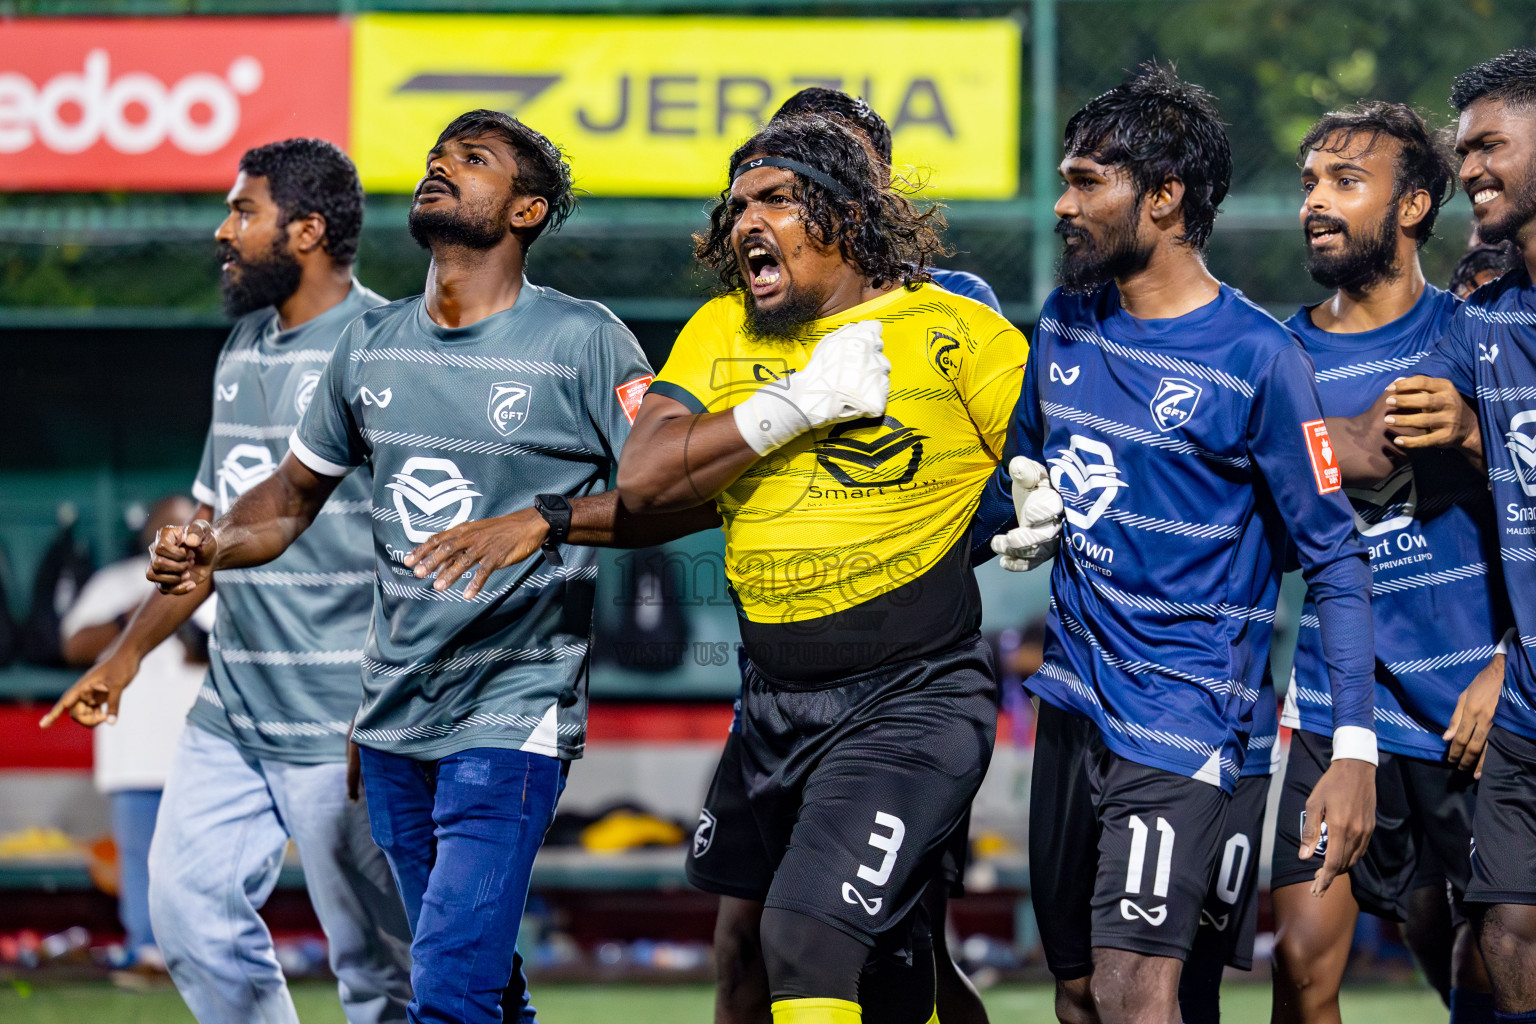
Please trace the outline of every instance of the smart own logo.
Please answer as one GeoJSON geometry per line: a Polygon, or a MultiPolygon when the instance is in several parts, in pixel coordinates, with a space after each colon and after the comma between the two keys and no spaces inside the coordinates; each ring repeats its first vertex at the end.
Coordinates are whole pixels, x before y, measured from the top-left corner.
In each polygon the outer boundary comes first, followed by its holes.
{"type": "Polygon", "coordinates": [[[220,512],[227,512],[236,499],[247,491],[272,475],[276,467],[271,451],[264,445],[242,444],[233,445],[223,459],[217,472],[218,492],[220,512]]]}
{"type": "Polygon", "coordinates": [[[1526,410],[1511,417],[1505,439],[1505,446],[1510,455],[1513,467],[1524,494],[1528,497],[1536,497],[1536,434],[1531,431],[1536,423],[1536,410],[1526,410]]]}
{"type": "Polygon", "coordinates": [[[464,477],[452,460],[428,457],[411,457],[386,487],[394,492],[393,504],[400,517],[403,530],[408,539],[416,543],[424,542],[437,532],[451,528],[468,520],[474,498],[481,496],[473,483],[464,477]],[[452,512],[444,517],[443,512],[452,508],[452,512]]]}
{"type": "Polygon", "coordinates": [[[1363,536],[1375,536],[1405,528],[1413,522],[1417,505],[1416,480],[1411,463],[1405,463],[1389,476],[1372,487],[1351,487],[1344,490],[1354,509],[1357,531],[1363,536]]]}
{"type": "Polygon", "coordinates": [[[62,155],[82,152],[102,141],[121,154],[143,154],[168,142],[186,154],[212,154],[230,143],[240,125],[241,98],[259,90],[265,77],[261,63],[252,56],[236,57],[222,75],[196,71],[171,84],[140,70],[112,77],[109,52],[98,47],[87,52],[81,72],[61,72],[40,85],[14,71],[0,76],[0,153],[18,153],[37,143],[62,155]]]}
{"type": "Polygon", "coordinates": [[[1130,486],[1115,463],[1112,450],[1103,442],[1082,435],[1072,434],[1068,446],[1049,459],[1051,485],[1063,496],[1065,518],[1075,527],[1086,530],[1092,527],[1110,506],[1119,492],[1130,486]]]}
{"type": "Polygon", "coordinates": [[[889,415],[880,419],[866,418],[839,424],[816,448],[817,462],[844,486],[863,488],[897,486],[912,481],[922,461],[924,436],[889,415]]]}

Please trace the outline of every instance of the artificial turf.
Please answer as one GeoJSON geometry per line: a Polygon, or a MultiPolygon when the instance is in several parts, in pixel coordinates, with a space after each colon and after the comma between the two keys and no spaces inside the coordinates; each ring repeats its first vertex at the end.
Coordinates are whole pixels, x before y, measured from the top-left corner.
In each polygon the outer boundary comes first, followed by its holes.
{"type": "MultiPolygon", "coordinates": [[[[20,981],[0,987],[0,1023],[15,1024],[177,1024],[193,1021],[174,991],[164,990],[143,994],[121,994],[105,983],[55,985],[20,981]]],[[[534,984],[540,1020],[549,1024],[670,1024],[711,1021],[711,991],[704,986],[534,984]]],[[[1341,1016],[1352,1024],[1443,1024],[1448,1015],[1435,995],[1420,983],[1393,986],[1345,986],[1341,1016]]],[[[1002,985],[983,993],[993,1022],[1047,1022],[1053,1020],[1051,991],[1047,985],[1002,985]]],[[[1269,1020],[1270,988],[1263,983],[1227,984],[1223,990],[1223,1017],[1234,1024],[1261,1023],[1269,1020]]],[[[303,1024],[344,1024],[333,985],[302,982],[293,986],[294,999],[303,1024]]]]}

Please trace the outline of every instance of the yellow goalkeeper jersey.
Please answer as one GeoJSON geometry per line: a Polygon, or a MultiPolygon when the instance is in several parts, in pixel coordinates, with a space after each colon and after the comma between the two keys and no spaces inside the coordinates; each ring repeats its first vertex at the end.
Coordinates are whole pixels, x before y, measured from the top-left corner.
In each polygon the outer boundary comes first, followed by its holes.
{"type": "Polygon", "coordinates": [[[810,431],[755,463],[717,498],[726,537],[726,570],[743,616],[752,623],[797,623],[850,609],[917,579],[937,564],[966,533],[983,488],[1001,456],[1011,415],[1020,393],[1028,346],[1023,334],[991,308],[928,283],[912,289],[896,289],[839,314],[815,321],[801,338],[791,341],[754,339],[744,333],[744,297],[737,292],[711,300],[685,325],[651,390],[701,413],[728,410],[766,384],[805,368],[819,340],[842,325],[865,320],[881,321],[884,351],[893,366],[886,416],[849,421],[810,431]]]}

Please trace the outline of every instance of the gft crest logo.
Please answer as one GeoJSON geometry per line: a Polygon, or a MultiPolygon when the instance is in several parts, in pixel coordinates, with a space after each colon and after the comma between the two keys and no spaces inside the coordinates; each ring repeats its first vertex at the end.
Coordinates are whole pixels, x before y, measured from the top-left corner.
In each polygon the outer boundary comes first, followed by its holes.
{"type": "Polygon", "coordinates": [[[1070,438],[1068,447],[1049,459],[1051,485],[1062,495],[1065,516],[1069,523],[1081,529],[1090,529],[1111,505],[1119,491],[1129,487],[1115,464],[1112,450],[1105,443],[1074,433],[1070,438]]]}
{"type": "Polygon", "coordinates": [[[923,459],[923,442],[927,437],[887,415],[881,419],[867,418],[840,423],[816,447],[817,462],[844,486],[864,488],[895,486],[908,483],[913,479],[923,459]]]}
{"type": "Polygon", "coordinates": [[[302,417],[311,403],[321,377],[321,370],[311,370],[305,372],[300,376],[294,402],[295,409],[298,415],[302,417]]]}
{"type": "Polygon", "coordinates": [[[699,820],[693,838],[693,854],[696,858],[704,855],[711,847],[717,825],[717,818],[707,809],[701,809],[699,820]]]}
{"type": "Polygon", "coordinates": [[[930,328],[928,333],[927,348],[928,358],[936,370],[948,380],[955,381],[960,373],[961,341],[951,333],[941,328],[930,328]]]}
{"type": "Polygon", "coordinates": [[[1506,448],[1510,454],[1514,470],[1520,482],[1523,493],[1528,497],[1536,497],[1536,429],[1532,429],[1536,422],[1536,410],[1526,410],[1511,418],[1506,436],[1506,448]]]}
{"type": "Polygon", "coordinates": [[[387,488],[395,492],[393,502],[407,538],[416,543],[424,542],[436,533],[456,526],[468,520],[474,498],[481,496],[472,482],[463,477],[455,463],[447,458],[414,457],[406,461],[400,473],[394,474],[387,488]],[[457,508],[447,515],[442,514],[456,504],[457,508]],[[430,478],[441,473],[437,479],[430,478]]]}
{"type": "Polygon", "coordinates": [[[1155,423],[1159,431],[1168,432],[1186,424],[1192,416],[1203,391],[1200,386],[1184,378],[1163,377],[1149,406],[1155,423]]]}
{"type": "Polygon", "coordinates": [[[515,381],[499,382],[491,386],[488,404],[488,417],[492,426],[503,436],[509,435],[521,427],[527,420],[531,396],[531,386],[515,381]]]}
{"type": "Polygon", "coordinates": [[[1353,507],[1357,530],[1363,536],[1376,536],[1405,528],[1413,522],[1417,505],[1416,479],[1411,464],[1405,463],[1388,477],[1371,487],[1349,487],[1344,490],[1353,507]]]}
{"type": "Polygon", "coordinates": [[[223,459],[217,472],[219,508],[220,513],[226,512],[238,497],[272,475],[276,467],[270,450],[264,446],[249,444],[237,444],[230,449],[223,459]]]}

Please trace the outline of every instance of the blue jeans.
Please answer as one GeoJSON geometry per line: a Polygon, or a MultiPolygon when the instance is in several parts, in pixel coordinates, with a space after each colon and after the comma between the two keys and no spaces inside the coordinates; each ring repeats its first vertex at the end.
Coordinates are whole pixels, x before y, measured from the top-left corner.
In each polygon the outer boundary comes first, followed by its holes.
{"type": "Polygon", "coordinates": [[[565,781],[566,763],[544,755],[493,748],[474,748],[433,761],[418,761],[363,747],[361,768],[370,799],[373,836],[388,858],[412,925],[412,996],[407,1019],[415,1024],[472,1024],[501,1021],[504,993],[509,1002],[508,1016],[529,1022],[534,1019],[516,952],[518,931],[528,892],[532,865],[552,818],[565,781]]]}
{"type": "Polygon", "coordinates": [[[149,906],[149,851],[162,794],[161,789],[130,789],[111,792],[109,797],[113,838],[117,849],[119,918],[125,930],[125,948],[131,964],[142,948],[155,946],[149,906]]]}
{"type": "Polygon", "coordinates": [[[164,794],[150,853],[150,907],[155,933],[173,979],[193,1015],[202,1024],[299,1024],[267,927],[257,912],[275,887],[290,836],[300,852],[309,897],[328,940],[329,957],[348,1024],[372,1024],[404,1020],[409,991],[409,926],[385,859],[369,834],[367,802],[347,800],[345,763],[299,765],[250,757],[231,741],[191,724],[184,729],[164,794]]]}

